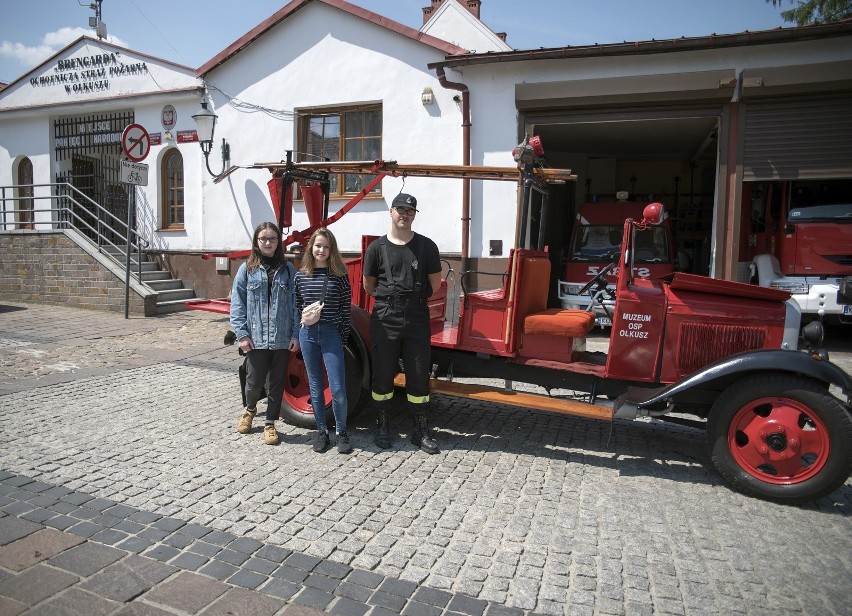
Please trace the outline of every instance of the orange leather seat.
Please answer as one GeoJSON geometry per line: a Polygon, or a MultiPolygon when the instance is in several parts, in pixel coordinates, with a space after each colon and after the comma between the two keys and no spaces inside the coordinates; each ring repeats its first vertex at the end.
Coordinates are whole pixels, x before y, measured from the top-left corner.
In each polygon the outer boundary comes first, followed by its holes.
{"type": "Polygon", "coordinates": [[[595,322],[594,314],[588,311],[564,309],[550,309],[527,315],[523,320],[523,333],[533,335],[544,335],[577,338],[584,337],[593,329],[595,322]]]}

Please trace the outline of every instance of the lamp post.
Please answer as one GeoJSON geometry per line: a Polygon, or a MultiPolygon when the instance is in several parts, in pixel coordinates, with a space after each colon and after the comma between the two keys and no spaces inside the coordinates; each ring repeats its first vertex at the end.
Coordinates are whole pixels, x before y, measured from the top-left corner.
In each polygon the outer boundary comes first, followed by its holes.
{"type": "Polygon", "coordinates": [[[226,164],[230,159],[230,149],[229,145],[223,137],[222,141],[221,151],[222,159],[222,171],[218,174],[213,172],[210,168],[209,163],[209,155],[212,149],[212,145],[216,122],[218,118],[216,114],[209,110],[207,100],[202,100],[201,105],[202,108],[200,112],[192,116],[196,124],[196,130],[205,160],[206,167],[211,176],[217,177],[224,173],[226,164]]]}

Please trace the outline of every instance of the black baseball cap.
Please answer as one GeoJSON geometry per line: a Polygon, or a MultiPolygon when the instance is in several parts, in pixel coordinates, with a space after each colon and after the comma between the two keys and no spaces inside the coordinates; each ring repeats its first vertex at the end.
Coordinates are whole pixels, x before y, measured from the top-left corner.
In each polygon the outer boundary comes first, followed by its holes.
{"type": "Polygon", "coordinates": [[[411,195],[403,193],[400,193],[393,199],[391,207],[398,208],[403,208],[412,209],[417,211],[417,202],[416,198],[411,195]]]}

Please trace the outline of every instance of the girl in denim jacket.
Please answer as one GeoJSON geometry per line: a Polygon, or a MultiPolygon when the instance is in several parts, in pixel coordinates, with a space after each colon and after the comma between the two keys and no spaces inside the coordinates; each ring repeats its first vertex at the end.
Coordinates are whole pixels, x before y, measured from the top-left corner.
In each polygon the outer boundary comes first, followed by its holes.
{"type": "Polygon", "coordinates": [[[279,419],[289,352],[299,351],[298,332],[299,320],[296,313],[294,287],[295,267],[284,258],[281,233],[278,227],[270,222],[263,222],[254,230],[251,255],[240,267],[234,280],[231,296],[230,323],[239,342],[239,348],[246,356],[245,410],[239,420],[237,428],[240,434],[250,433],[260,393],[268,380],[268,393],[264,439],[265,444],[274,445],[280,441],[273,422],[279,419]]]}

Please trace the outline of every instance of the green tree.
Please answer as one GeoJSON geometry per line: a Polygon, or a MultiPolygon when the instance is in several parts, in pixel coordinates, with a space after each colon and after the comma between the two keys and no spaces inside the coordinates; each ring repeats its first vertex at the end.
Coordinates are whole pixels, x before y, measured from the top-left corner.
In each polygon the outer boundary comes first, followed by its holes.
{"type": "MultiPolygon", "coordinates": [[[[819,24],[852,18],[852,0],[787,0],[791,4],[795,4],[793,8],[781,12],[781,16],[785,21],[798,25],[819,24]]],[[[777,7],[783,4],[785,0],[765,0],[777,7]]]]}

